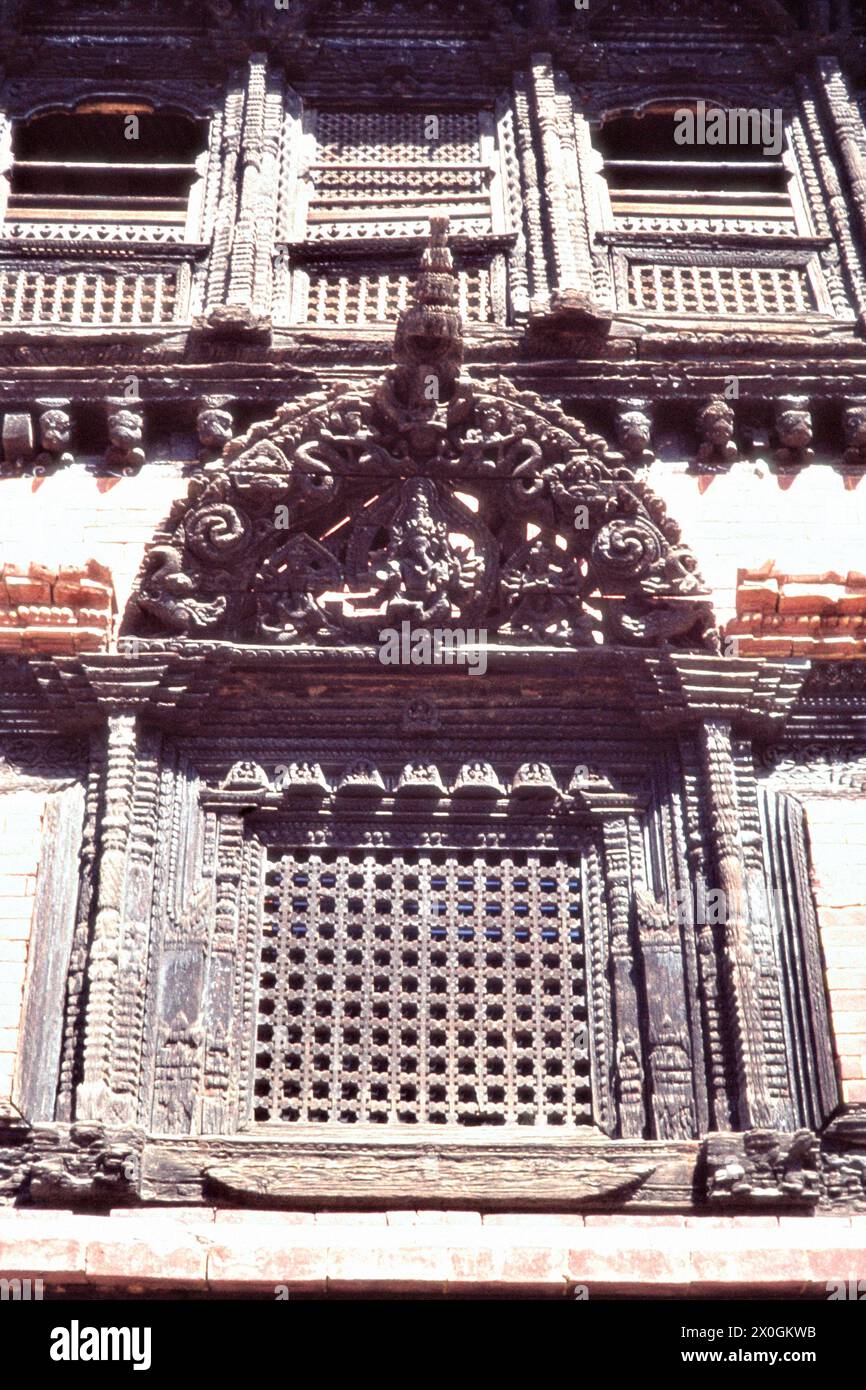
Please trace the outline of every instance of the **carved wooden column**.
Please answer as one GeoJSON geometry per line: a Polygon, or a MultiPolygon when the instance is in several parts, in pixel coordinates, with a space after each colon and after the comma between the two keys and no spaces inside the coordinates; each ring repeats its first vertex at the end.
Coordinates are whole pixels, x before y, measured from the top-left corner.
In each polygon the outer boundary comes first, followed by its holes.
{"type": "Polygon", "coordinates": [[[76,1114],[77,1119],[129,1120],[128,1107],[114,1092],[112,1064],[123,928],[123,910],[133,807],[137,743],[137,720],[133,714],[116,714],[109,717],[105,778],[104,809],[101,825],[101,847],[97,885],[97,908],[87,970],[87,1002],[85,1020],[83,1078],[77,1089],[76,1114]]]}
{"type": "Polygon", "coordinates": [[[82,1081],[76,1092],[75,1118],[134,1124],[138,1120],[152,904],[159,795],[161,735],[142,731],[134,714],[120,713],[109,717],[104,779],[104,810],[101,818],[96,893],[96,914],[87,962],[82,1081]]]}
{"type": "Polygon", "coordinates": [[[766,1073],[766,1060],[758,988],[757,964],[748,917],[745,862],[741,836],[730,723],[708,719],[701,727],[700,741],[704,786],[718,885],[725,897],[723,956],[727,990],[727,1016],[732,1037],[738,1086],[738,1119],[742,1128],[768,1125],[771,1119],[766,1073]]]}
{"type": "Polygon", "coordinates": [[[846,79],[838,59],[834,56],[819,58],[818,67],[821,95],[837,140],[850,183],[853,197],[857,210],[861,233],[866,237],[866,149],[864,145],[863,119],[850,93],[846,79]]]}
{"type": "Polygon", "coordinates": [[[584,217],[576,158],[567,161],[559,126],[558,94],[550,54],[542,53],[532,57],[532,86],[541,138],[543,183],[554,263],[555,281],[551,296],[551,308],[591,309],[593,298],[592,274],[587,245],[583,245],[583,256],[575,250],[581,243],[578,227],[583,225],[584,217]]]}
{"type": "Polygon", "coordinates": [[[497,145],[501,155],[504,217],[505,230],[515,235],[515,244],[508,258],[508,277],[511,306],[515,321],[524,322],[529,312],[531,295],[529,279],[528,251],[524,227],[524,205],[515,108],[510,94],[505,94],[497,100],[496,113],[497,145]]]}
{"type": "Polygon", "coordinates": [[[235,78],[229,88],[219,126],[219,134],[215,130],[214,139],[219,141],[216,153],[221,176],[217,196],[207,293],[206,312],[223,304],[227,282],[232,235],[237,209],[237,183],[244,101],[243,83],[235,78]]]}
{"type": "MultiPolygon", "coordinates": [[[[275,211],[275,249],[282,243],[303,240],[306,234],[307,212],[310,195],[309,179],[303,176],[306,165],[306,146],[315,139],[304,130],[304,105],[297,92],[287,86],[284,91],[278,156],[279,180],[275,211]]],[[[284,251],[274,262],[273,317],[277,324],[291,323],[294,284],[305,274],[290,263],[284,251]]]]}
{"type": "Polygon", "coordinates": [[[696,1134],[694,1071],[689,1038],[683,955],[678,924],[651,894],[639,888],[635,892],[636,932],[643,965],[645,994],[645,1024],[647,1039],[650,1103],[652,1118],[651,1137],[659,1139],[690,1139],[696,1134]]]}
{"type": "Polygon", "coordinates": [[[607,884],[610,919],[610,951],[613,1006],[615,1018],[615,1092],[619,1115],[620,1136],[624,1138],[642,1137],[645,1133],[644,1074],[634,953],[631,930],[631,878],[627,826],[624,819],[618,818],[604,821],[605,880],[607,884]]]}
{"type": "Polygon", "coordinates": [[[67,980],[58,1090],[55,1112],[57,1120],[70,1121],[73,1113],[79,1044],[85,1020],[84,1007],[88,960],[88,943],[93,902],[97,886],[97,863],[100,793],[103,784],[106,749],[103,738],[94,732],[91,739],[81,844],[79,850],[79,892],[67,980]]]}
{"type": "Polygon", "coordinates": [[[203,1012],[205,1027],[200,1127],[202,1133],[224,1133],[229,1129],[236,1091],[236,1058],[234,1004],[238,966],[239,887],[244,867],[245,853],[244,823],[242,815],[223,814],[219,821],[216,873],[216,902],[206,970],[205,1002],[203,1012]]]}
{"type": "Polygon", "coordinates": [[[279,141],[279,89],[269,75],[267,56],[260,53],[251,55],[248,68],[240,149],[240,186],[238,215],[232,242],[226,304],[252,311],[255,318],[268,316],[270,305],[271,265],[275,227],[274,211],[277,155],[279,141]]]}
{"type": "Polygon", "coordinates": [[[547,309],[550,289],[545,250],[541,196],[534,150],[530,93],[525,75],[519,74],[515,80],[514,95],[516,119],[516,135],[517,151],[523,188],[523,200],[527,229],[527,265],[530,306],[542,311],[547,309]]]}
{"type": "Polygon", "coordinates": [[[866,282],[852,233],[848,202],[840,183],[835,164],[828,151],[822,121],[818,111],[812,85],[804,75],[797,78],[797,88],[806,131],[814,152],[826,195],[833,235],[838,245],[848,282],[854,291],[856,308],[862,322],[866,311],[866,282]]]}
{"type": "MultiPolygon", "coordinates": [[[[692,886],[700,886],[702,893],[707,880],[707,855],[701,821],[702,778],[697,749],[691,740],[682,738],[679,747],[683,779],[683,825],[686,843],[687,899],[681,910],[687,930],[694,932],[705,1048],[708,1112],[703,1118],[703,1127],[729,1131],[733,1126],[731,1099],[729,1093],[723,1033],[723,1003],[717,968],[712,925],[707,921],[705,912],[696,912],[697,902],[692,886]]],[[[701,1094],[697,1097],[699,1114],[701,1110],[701,1094]]]]}

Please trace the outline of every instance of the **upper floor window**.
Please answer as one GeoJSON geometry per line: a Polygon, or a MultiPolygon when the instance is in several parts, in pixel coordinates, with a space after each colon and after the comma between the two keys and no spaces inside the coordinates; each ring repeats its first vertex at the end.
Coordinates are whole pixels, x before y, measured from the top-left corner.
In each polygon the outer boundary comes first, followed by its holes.
{"type": "Polygon", "coordinates": [[[623,230],[635,231],[761,233],[771,235],[795,235],[809,231],[805,210],[784,160],[784,130],[781,113],[755,111],[754,117],[705,106],[685,105],[657,108],[642,117],[620,116],[600,126],[597,137],[614,225],[623,230]],[[734,136],[734,141],[708,144],[708,136],[734,136]],[[756,136],[758,141],[739,142],[739,135],[756,136]]]}
{"type": "Polygon", "coordinates": [[[658,103],[640,113],[615,114],[597,126],[594,138],[603,176],[600,181],[602,240],[609,245],[618,308],[625,311],[685,315],[741,315],[782,319],[803,313],[833,312],[816,246],[815,232],[781,108],[730,108],[703,101],[658,103]]]}
{"type": "Polygon", "coordinates": [[[144,102],[94,99],[80,104],[75,111],[45,114],[16,124],[13,136],[13,160],[5,221],[17,224],[24,235],[42,223],[95,230],[101,224],[129,227],[131,234],[161,229],[171,240],[194,239],[197,208],[191,195],[198,181],[197,161],[206,144],[204,122],[173,113],[157,112],[144,102]]]}
{"type": "Polygon", "coordinates": [[[290,284],[282,287],[292,321],[321,326],[357,326],[394,321],[411,300],[420,238],[427,236],[431,215],[449,217],[457,265],[460,310],[467,321],[492,322],[505,318],[505,247],[494,240],[505,232],[499,154],[494,113],[482,109],[441,111],[432,115],[420,110],[358,110],[324,108],[308,111],[300,197],[283,218],[286,239],[295,246],[290,284]]]}

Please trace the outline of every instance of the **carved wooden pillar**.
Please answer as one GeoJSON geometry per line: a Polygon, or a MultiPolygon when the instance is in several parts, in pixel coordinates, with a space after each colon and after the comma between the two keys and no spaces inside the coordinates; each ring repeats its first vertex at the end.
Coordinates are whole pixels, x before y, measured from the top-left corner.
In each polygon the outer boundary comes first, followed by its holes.
{"type": "Polygon", "coordinates": [[[828,151],[822,121],[817,108],[812,86],[806,77],[801,75],[796,81],[806,131],[817,162],[826,196],[834,238],[837,242],[848,282],[854,292],[856,309],[862,320],[866,310],[866,283],[852,234],[847,198],[841,186],[835,164],[828,151]]]}
{"type": "MultiPolygon", "coordinates": [[[[697,972],[699,982],[708,1095],[708,1110],[703,1126],[728,1131],[734,1126],[729,1090],[723,1032],[723,1006],[712,927],[704,911],[696,912],[697,902],[693,886],[701,889],[701,906],[705,897],[704,886],[707,880],[707,855],[702,830],[700,810],[703,801],[701,769],[698,764],[698,751],[692,741],[683,738],[680,743],[683,783],[683,813],[687,873],[681,887],[687,886],[686,900],[680,908],[687,930],[694,932],[697,972]]],[[[699,1116],[701,1112],[701,1095],[698,1099],[699,1116]]]]}
{"type": "Polygon", "coordinates": [[[527,264],[530,304],[542,311],[547,308],[550,288],[545,251],[541,193],[533,144],[531,105],[527,81],[521,73],[515,80],[514,95],[516,119],[516,143],[523,189],[523,200],[527,229],[527,264]]]}
{"type": "Polygon", "coordinates": [[[123,911],[133,806],[137,744],[137,721],[133,714],[120,714],[109,717],[105,778],[104,809],[101,825],[101,850],[98,870],[96,912],[87,971],[87,1001],[85,1022],[83,1078],[77,1089],[76,1118],[129,1121],[129,1104],[114,1092],[112,1073],[112,1060],[123,931],[123,911]]]}
{"type": "Polygon", "coordinates": [[[58,1120],[71,1121],[73,1112],[80,1042],[84,1025],[84,1006],[88,959],[88,943],[92,911],[97,882],[98,823],[100,796],[104,776],[105,746],[102,737],[94,733],[91,740],[81,844],[79,851],[79,892],[67,980],[58,1090],[55,1114],[58,1120]]]}
{"type": "Polygon", "coordinates": [[[521,173],[514,105],[509,93],[498,100],[496,110],[497,145],[501,156],[504,218],[505,230],[515,235],[515,243],[508,260],[508,277],[511,306],[515,321],[524,322],[529,311],[531,294],[528,273],[528,251],[524,228],[524,199],[521,184],[521,173]]]}
{"type": "MultiPolygon", "coordinates": [[[[303,174],[306,164],[306,146],[311,139],[304,129],[304,112],[302,100],[292,88],[286,86],[282,106],[282,123],[278,154],[279,182],[275,211],[275,250],[281,243],[303,240],[306,234],[310,184],[303,174]]],[[[292,291],[294,282],[302,273],[289,263],[287,255],[282,253],[274,262],[273,315],[275,323],[285,324],[292,321],[292,291]]]]}
{"type": "Polygon", "coordinates": [[[100,828],[95,919],[87,963],[86,1010],[84,1020],[83,1077],[76,1093],[75,1117],[133,1124],[139,1117],[140,1078],[144,1040],[144,1022],[159,794],[161,739],[157,733],[142,732],[134,715],[126,712],[109,718],[104,780],[104,808],[100,828]]]}
{"type": "Polygon", "coordinates": [[[234,1108],[236,1059],[234,1005],[238,967],[239,886],[245,865],[244,821],[242,816],[226,814],[220,817],[216,873],[216,905],[206,971],[205,1004],[203,1012],[205,1026],[200,1128],[202,1133],[223,1133],[232,1127],[229,1122],[234,1108]]]}
{"type": "Polygon", "coordinates": [[[221,175],[217,196],[207,295],[206,309],[211,310],[223,303],[227,281],[232,235],[237,209],[237,183],[244,101],[243,84],[235,79],[228,91],[219,127],[214,129],[214,139],[219,141],[216,156],[221,175]]]}
{"type": "Polygon", "coordinates": [[[271,266],[275,228],[274,212],[281,104],[280,86],[268,73],[268,60],[265,54],[253,54],[249,60],[240,148],[240,185],[238,215],[232,242],[226,304],[253,311],[255,317],[265,317],[269,313],[272,275],[271,266]]]}
{"type": "Polygon", "coordinates": [[[771,1119],[766,1073],[766,1059],[758,987],[758,970],[748,917],[745,862],[741,837],[730,724],[709,719],[701,727],[700,741],[705,792],[718,885],[725,897],[723,954],[727,991],[727,1017],[732,1038],[738,1086],[738,1117],[741,1128],[768,1125],[771,1119]]]}
{"type": "Polygon", "coordinates": [[[694,1072],[689,1037],[683,954],[678,923],[648,892],[635,889],[635,909],[637,936],[643,964],[645,995],[645,1023],[647,1039],[650,1103],[652,1119],[651,1137],[659,1139],[690,1139],[696,1134],[694,1072]]]}
{"type": "Polygon", "coordinates": [[[866,237],[866,149],[864,145],[863,119],[852,98],[838,58],[829,56],[819,59],[818,66],[821,95],[833,128],[850,182],[853,197],[857,210],[861,233],[866,237]]]}
{"type": "Polygon", "coordinates": [[[631,932],[631,877],[626,820],[618,818],[604,821],[605,880],[607,884],[610,920],[610,952],[613,1005],[615,1020],[615,1092],[619,1115],[619,1133],[624,1138],[641,1137],[645,1134],[644,1074],[634,953],[631,932]]]}
{"type": "Polygon", "coordinates": [[[550,54],[543,53],[532,55],[532,83],[541,138],[543,183],[554,263],[555,279],[551,297],[552,307],[590,308],[593,300],[592,274],[587,245],[582,245],[583,255],[576,248],[581,245],[578,227],[583,225],[584,217],[576,158],[569,160],[560,135],[558,97],[550,54]]]}

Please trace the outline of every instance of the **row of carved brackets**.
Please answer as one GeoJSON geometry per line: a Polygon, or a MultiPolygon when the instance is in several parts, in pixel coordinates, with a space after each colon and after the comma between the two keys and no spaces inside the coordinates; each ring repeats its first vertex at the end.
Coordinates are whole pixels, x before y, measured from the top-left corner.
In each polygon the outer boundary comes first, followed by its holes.
{"type": "MultiPolygon", "coordinates": [[[[70,448],[73,437],[73,405],[68,398],[37,399],[35,412],[17,411],[6,413],[2,421],[3,466],[5,471],[38,475],[74,462],[70,448]]],[[[101,403],[105,414],[106,444],[104,458],[106,470],[132,477],[145,462],[145,411],[142,402],[134,397],[109,397],[101,403]]],[[[197,429],[200,462],[205,463],[215,460],[233,434],[234,422],[224,397],[205,397],[198,402],[197,429]]]]}
{"type": "Polygon", "coordinates": [[[621,809],[626,802],[631,810],[635,797],[614,787],[606,777],[584,765],[576,766],[568,782],[560,783],[547,763],[522,763],[508,783],[503,781],[489,762],[475,761],[464,763],[449,787],[434,762],[408,762],[396,776],[385,776],[370,762],[355,762],[330,782],[318,763],[298,762],[276,766],[272,777],[255,761],[236,762],[220,785],[219,792],[206,798],[217,803],[223,800],[219,793],[228,793],[231,802],[239,792],[246,804],[266,805],[276,793],[280,803],[286,799],[316,804],[331,796],[349,801],[362,799],[366,805],[389,798],[420,806],[437,806],[446,800],[478,810],[489,809],[506,799],[514,809],[563,810],[597,813],[621,809]]]}
{"type": "MultiPolygon", "coordinates": [[[[807,396],[782,396],[773,403],[774,423],[763,437],[752,428],[749,432],[748,448],[767,449],[770,457],[780,471],[795,471],[809,464],[814,457],[813,441],[814,435],[811,402],[807,396]]],[[[720,471],[740,458],[745,441],[738,442],[738,422],[735,407],[723,393],[708,398],[698,409],[696,424],[701,443],[692,464],[698,471],[720,471]]],[[[653,405],[645,400],[625,402],[616,417],[616,432],[619,445],[629,462],[636,467],[646,466],[653,461],[653,405]]],[[[866,471],[866,398],[848,398],[843,403],[843,421],[845,448],[842,461],[845,468],[854,471],[866,471]]]]}
{"type": "MultiPolygon", "coordinates": [[[[73,406],[69,399],[47,398],[36,401],[36,412],[21,411],[7,412],[2,421],[3,466],[6,471],[43,473],[72,462],[73,406]]],[[[796,471],[814,458],[811,403],[807,397],[789,396],[774,401],[774,426],[763,439],[750,430],[749,448],[766,446],[778,469],[796,471]]],[[[132,476],[145,461],[145,408],[140,399],[110,396],[102,403],[106,421],[105,468],[132,476]]],[[[724,395],[715,395],[698,407],[696,423],[701,442],[692,464],[701,471],[716,471],[729,466],[741,456],[736,409],[724,395]]],[[[653,462],[653,404],[645,400],[626,400],[615,415],[616,439],[627,461],[636,469],[653,462]]],[[[210,396],[198,399],[196,425],[199,461],[205,465],[217,459],[235,431],[230,398],[210,396]]],[[[853,471],[866,471],[866,398],[848,398],[843,402],[844,466],[853,471]]]]}

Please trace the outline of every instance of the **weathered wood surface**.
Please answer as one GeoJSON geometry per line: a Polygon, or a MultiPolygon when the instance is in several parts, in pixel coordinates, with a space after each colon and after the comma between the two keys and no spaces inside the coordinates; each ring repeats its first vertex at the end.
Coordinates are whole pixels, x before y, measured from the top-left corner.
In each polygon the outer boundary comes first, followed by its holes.
{"type": "Polygon", "coordinates": [[[382,1136],[380,1129],[375,1135],[323,1138],[319,1134],[282,1140],[153,1138],[147,1142],[142,1175],[142,1197],[152,1200],[190,1200],[202,1193],[220,1201],[274,1207],[416,1205],[507,1207],[513,1210],[625,1205],[690,1207],[699,1144],[627,1143],[503,1133],[485,1140],[382,1136]]]}
{"type": "Polygon", "coordinates": [[[78,896],[78,857],[84,809],[84,788],[77,784],[48,796],[43,822],[41,853],[34,901],[30,961],[22,1035],[21,1061],[16,1100],[30,1121],[52,1119],[57,1095],[66,988],[78,896]]]}

